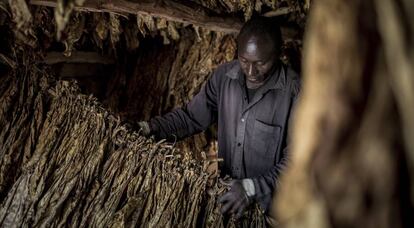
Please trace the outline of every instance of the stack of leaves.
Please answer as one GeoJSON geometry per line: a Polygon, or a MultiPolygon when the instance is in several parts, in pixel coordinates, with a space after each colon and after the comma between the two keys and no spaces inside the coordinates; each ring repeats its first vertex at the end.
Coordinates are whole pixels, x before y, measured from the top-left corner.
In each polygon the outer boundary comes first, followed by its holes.
{"type": "Polygon", "coordinates": [[[156,142],[126,128],[119,119],[112,115],[101,106],[94,97],[80,94],[78,86],[74,82],[52,80],[45,71],[32,66],[19,70],[1,79],[0,96],[0,201],[0,225],[8,227],[126,227],[210,227],[220,227],[251,226],[264,227],[264,216],[257,206],[238,222],[233,219],[226,221],[220,213],[220,206],[215,199],[226,190],[227,186],[218,181],[209,186],[209,175],[206,171],[208,161],[198,161],[181,153],[171,145],[161,142],[156,142]]]}

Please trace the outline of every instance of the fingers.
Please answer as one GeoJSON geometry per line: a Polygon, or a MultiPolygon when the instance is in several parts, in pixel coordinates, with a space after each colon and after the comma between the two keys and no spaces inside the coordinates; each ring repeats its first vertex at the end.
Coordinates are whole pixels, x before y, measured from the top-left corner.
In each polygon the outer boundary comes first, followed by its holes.
{"type": "Polygon", "coordinates": [[[226,193],[220,197],[219,197],[218,201],[219,203],[223,203],[230,200],[232,196],[231,193],[228,192],[226,193]]]}
{"type": "Polygon", "coordinates": [[[222,204],[221,211],[224,215],[224,213],[228,213],[235,214],[235,218],[240,218],[248,205],[249,205],[249,199],[247,195],[244,191],[243,189],[239,190],[241,189],[239,188],[243,186],[237,186],[238,182],[233,181],[231,190],[223,195],[218,199],[218,202],[222,204]]]}
{"type": "Polygon", "coordinates": [[[221,213],[224,214],[229,212],[230,208],[234,207],[233,206],[233,202],[229,201],[226,202],[228,203],[224,203],[221,208],[221,213]]]}
{"type": "Polygon", "coordinates": [[[241,217],[242,217],[243,213],[245,210],[247,205],[245,201],[241,200],[229,200],[227,201],[222,206],[221,211],[224,215],[224,213],[235,214],[235,218],[238,219],[241,217]]]}
{"type": "Polygon", "coordinates": [[[237,211],[236,212],[235,218],[237,219],[241,218],[246,208],[247,204],[244,204],[243,202],[243,204],[239,206],[237,211]]]}
{"type": "Polygon", "coordinates": [[[235,214],[233,213],[237,212],[243,203],[242,201],[238,200],[236,201],[234,201],[231,208],[230,213],[235,214]]]}
{"type": "Polygon", "coordinates": [[[218,199],[218,202],[222,204],[223,204],[221,208],[221,213],[226,213],[230,210],[229,209],[233,207],[233,202],[231,193],[228,192],[226,193],[218,199]]]}
{"type": "Polygon", "coordinates": [[[242,214],[245,208],[246,208],[246,204],[247,204],[245,200],[241,200],[233,197],[231,193],[227,193],[220,197],[218,201],[223,204],[221,210],[222,213],[232,213],[230,214],[238,213],[242,214]]]}

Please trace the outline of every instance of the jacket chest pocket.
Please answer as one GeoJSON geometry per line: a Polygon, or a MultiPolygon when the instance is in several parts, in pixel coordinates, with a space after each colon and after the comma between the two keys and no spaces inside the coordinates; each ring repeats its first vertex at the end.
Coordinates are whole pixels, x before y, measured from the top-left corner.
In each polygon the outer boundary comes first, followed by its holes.
{"type": "Polygon", "coordinates": [[[256,154],[263,158],[272,159],[268,162],[274,163],[274,161],[277,150],[279,144],[280,138],[281,127],[277,125],[271,125],[255,119],[252,144],[253,143],[252,147],[256,154]]]}

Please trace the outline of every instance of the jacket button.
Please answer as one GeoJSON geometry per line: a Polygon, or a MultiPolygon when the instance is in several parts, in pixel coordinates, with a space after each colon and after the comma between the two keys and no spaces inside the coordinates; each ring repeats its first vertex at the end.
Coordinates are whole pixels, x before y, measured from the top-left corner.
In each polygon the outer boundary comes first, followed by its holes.
{"type": "Polygon", "coordinates": [[[241,143],[238,143],[237,146],[241,146],[241,143]]]}
{"type": "Polygon", "coordinates": [[[241,122],[244,122],[246,120],[243,118],[242,117],[241,122]]]}

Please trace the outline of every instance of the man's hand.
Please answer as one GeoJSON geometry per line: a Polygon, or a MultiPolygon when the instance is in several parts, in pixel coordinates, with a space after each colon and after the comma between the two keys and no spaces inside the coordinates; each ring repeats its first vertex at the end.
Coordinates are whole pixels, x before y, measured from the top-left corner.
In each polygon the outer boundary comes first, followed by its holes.
{"type": "Polygon", "coordinates": [[[227,213],[235,214],[235,218],[237,219],[241,217],[246,208],[250,205],[252,201],[250,197],[247,195],[246,191],[243,186],[242,181],[243,180],[233,180],[231,183],[231,187],[229,191],[219,198],[218,202],[223,204],[221,210],[222,214],[227,213]]]}

